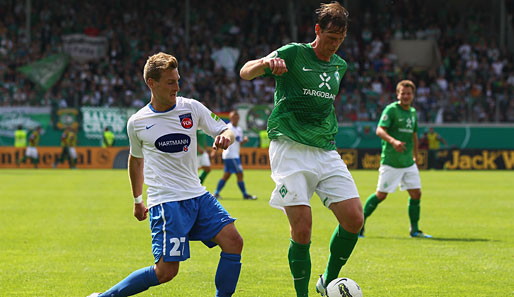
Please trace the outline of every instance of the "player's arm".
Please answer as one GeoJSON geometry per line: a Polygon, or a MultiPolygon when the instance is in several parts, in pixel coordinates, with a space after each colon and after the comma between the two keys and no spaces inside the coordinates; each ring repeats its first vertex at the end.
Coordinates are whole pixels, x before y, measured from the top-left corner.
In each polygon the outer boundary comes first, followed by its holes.
{"type": "Polygon", "coordinates": [[[246,136],[244,136],[242,142],[241,140],[240,145],[243,145],[249,141],[249,138],[246,136]]]}
{"type": "Polygon", "coordinates": [[[288,71],[285,61],[277,56],[276,51],[267,56],[259,59],[249,61],[244,64],[240,71],[240,77],[245,80],[251,80],[257,77],[265,74],[265,69],[270,67],[272,74],[277,75],[281,75],[288,71]]]}
{"type": "Polygon", "coordinates": [[[213,143],[213,150],[215,151],[219,149],[226,149],[234,142],[235,138],[233,131],[229,129],[226,129],[218,135],[216,137],[213,143]]]}
{"type": "Polygon", "coordinates": [[[390,143],[396,151],[401,152],[405,151],[405,142],[400,141],[389,135],[386,130],[386,127],[382,126],[378,126],[376,130],[376,135],[388,143],[390,143]]]}
{"type": "Polygon", "coordinates": [[[417,132],[414,132],[413,135],[413,158],[416,163],[417,163],[418,157],[418,141],[417,132]]]}
{"type": "Polygon", "coordinates": [[[147,219],[147,214],[148,210],[145,205],[143,201],[136,201],[136,198],[142,197],[144,177],[143,173],[144,165],[144,158],[137,158],[129,154],[128,168],[133,197],[135,198],[134,205],[134,216],[140,221],[147,219]]]}

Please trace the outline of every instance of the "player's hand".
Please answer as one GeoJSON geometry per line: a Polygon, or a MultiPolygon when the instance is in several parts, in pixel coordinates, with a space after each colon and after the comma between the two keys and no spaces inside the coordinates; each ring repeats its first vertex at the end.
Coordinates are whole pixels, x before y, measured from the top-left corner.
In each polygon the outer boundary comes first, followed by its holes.
{"type": "Polygon", "coordinates": [[[231,144],[231,140],[227,137],[223,135],[217,135],[213,143],[213,150],[223,149],[227,149],[230,145],[231,144]]]}
{"type": "Polygon", "coordinates": [[[135,203],[134,206],[134,216],[140,221],[142,221],[146,219],[147,217],[148,210],[143,202],[140,203],[135,203]]]}
{"type": "Polygon", "coordinates": [[[396,151],[399,152],[403,152],[405,149],[405,144],[407,143],[394,139],[391,143],[396,151]]]}
{"type": "Polygon", "coordinates": [[[288,70],[286,64],[284,60],[280,58],[265,58],[265,63],[267,63],[272,72],[272,74],[279,76],[287,72],[288,70]]]}

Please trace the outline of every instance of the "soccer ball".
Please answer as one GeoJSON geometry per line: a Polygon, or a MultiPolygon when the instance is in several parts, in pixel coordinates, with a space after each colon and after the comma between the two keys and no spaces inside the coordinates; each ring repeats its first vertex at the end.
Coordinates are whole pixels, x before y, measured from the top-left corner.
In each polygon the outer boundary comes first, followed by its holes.
{"type": "Polygon", "coordinates": [[[336,278],[329,283],[326,289],[327,297],[362,297],[363,295],[361,289],[357,283],[351,279],[347,278],[336,278]]]}

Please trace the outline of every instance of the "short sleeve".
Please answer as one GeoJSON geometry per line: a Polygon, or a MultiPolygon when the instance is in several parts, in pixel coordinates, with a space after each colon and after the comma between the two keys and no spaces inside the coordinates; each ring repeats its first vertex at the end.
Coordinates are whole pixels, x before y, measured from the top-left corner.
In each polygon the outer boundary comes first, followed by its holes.
{"type": "MultiPolygon", "coordinates": [[[[286,67],[293,64],[298,50],[297,44],[293,43],[289,44],[285,45],[274,51],[267,56],[268,57],[274,58],[278,57],[283,59],[286,63],[286,67]]],[[[276,77],[272,73],[270,68],[266,68],[264,76],[269,76],[276,77]]],[[[288,73],[284,74],[285,75],[288,73]]]]}
{"type": "Polygon", "coordinates": [[[392,119],[393,114],[392,113],[392,109],[390,108],[386,108],[383,112],[379,121],[378,126],[383,127],[390,127],[392,119]]]}
{"type": "Polygon", "coordinates": [[[130,148],[130,155],[131,155],[137,158],[144,158],[142,150],[142,143],[137,136],[134,126],[134,117],[132,116],[127,123],[127,132],[129,140],[130,148]]]}
{"type": "Polygon", "coordinates": [[[197,115],[199,119],[199,123],[198,127],[204,131],[208,135],[214,138],[228,128],[224,121],[220,118],[213,112],[211,111],[201,103],[197,101],[193,101],[197,115]]]}

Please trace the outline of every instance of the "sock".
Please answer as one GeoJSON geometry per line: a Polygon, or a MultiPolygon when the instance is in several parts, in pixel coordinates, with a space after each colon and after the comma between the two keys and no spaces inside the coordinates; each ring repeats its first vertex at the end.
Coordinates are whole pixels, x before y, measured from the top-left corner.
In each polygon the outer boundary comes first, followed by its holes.
{"type": "Polygon", "coordinates": [[[330,253],[328,263],[325,271],[323,280],[325,281],[325,285],[328,285],[333,279],[337,278],[342,267],[346,263],[352,252],[357,242],[358,238],[358,233],[351,233],[347,231],[339,224],[335,229],[330,242],[330,253]]]}
{"type": "Polygon", "coordinates": [[[216,273],[215,279],[216,291],[216,297],[228,297],[234,294],[240,273],[241,269],[241,255],[237,254],[232,254],[221,252],[220,259],[216,273]]]}
{"type": "Polygon", "coordinates": [[[148,289],[149,287],[158,285],[159,284],[153,265],[148,267],[142,268],[132,273],[124,279],[107,291],[99,295],[99,297],[115,297],[130,296],[139,293],[148,289]]]}
{"type": "Polygon", "coordinates": [[[243,196],[247,196],[249,194],[247,194],[244,181],[242,181],[238,182],[240,181],[237,182],[238,186],[243,194],[243,196]]]}
{"type": "Polygon", "coordinates": [[[209,172],[204,171],[206,170],[201,170],[200,173],[199,178],[202,185],[209,172]]]}
{"type": "Polygon", "coordinates": [[[377,207],[379,203],[380,203],[384,200],[379,200],[376,195],[377,194],[373,193],[368,198],[364,206],[364,211],[363,209],[364,217],[365,218],[366,218],[372,214],[377,207]]]}
{"type": "Polygon", "coordinates": [[[415,232],[419,231],[418,227],[418,223],[420,216],[420,199],[415,200],[415,199],[410,198],[409,200],[408,209],[409,216],[411,224],[411,232],[415,232]]]}
{"type": "Polygon", "coordinates": [[[309,250],[311,244],[303,244],[297,243],[290,238],[290,243],[288,255],[289,264],[291,272],[293,277],[295,289],[298,297],[308,297],[308,287],[310,278],[311,268],[311,262],[309,250]]]}
{"type": "Polygon", "coordinates": [[[221,181],[219,181],[216,189],[215,192],[216,195],[219,195],[220,192],[225,185],[226,181],[222,179],[219,180],[221,181]]]}

